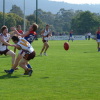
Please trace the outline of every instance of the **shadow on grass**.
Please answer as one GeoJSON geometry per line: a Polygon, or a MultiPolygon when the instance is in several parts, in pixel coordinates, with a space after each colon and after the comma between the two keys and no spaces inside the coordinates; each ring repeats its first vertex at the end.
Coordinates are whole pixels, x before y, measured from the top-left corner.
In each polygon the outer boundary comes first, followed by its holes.
{"type": "Polygon", "coordinates": [[[4,79],[15,78],[20,78],[17,76],[12,76],[11,74],[8,74],[0,76],[0,79],[4,79]]]}
{"type": "Polygon", "coordinates": [[[85,53],[95,53],[97,52],[93,52],[89,51],[91,52],[87,51],[89,52],[82,52],[85,53]]]}
{"type": "Polygon", "coordinates": [[[50,77],[42,77],[39,79],[48,79],[50,77]]]}
{"type": "Polygon", "coordinates": [[[41,57],[43,56],[37,55],[34,57],[41,57]]]}
{"type": "Polygon", "coordinates": [[[11,56],[4,56],[0,55],[0,58],[7,58],[11,56]]]}

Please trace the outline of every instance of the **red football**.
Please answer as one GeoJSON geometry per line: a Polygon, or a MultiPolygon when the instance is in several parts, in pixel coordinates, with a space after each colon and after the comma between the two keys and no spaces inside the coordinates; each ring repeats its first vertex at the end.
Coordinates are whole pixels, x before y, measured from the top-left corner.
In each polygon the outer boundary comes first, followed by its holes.
{"type": "Polygon", "coordinates": [[[66,42],[64,44],[64,49],[67,50],[69,49],[69,44],[70,43],[66,42]]]}

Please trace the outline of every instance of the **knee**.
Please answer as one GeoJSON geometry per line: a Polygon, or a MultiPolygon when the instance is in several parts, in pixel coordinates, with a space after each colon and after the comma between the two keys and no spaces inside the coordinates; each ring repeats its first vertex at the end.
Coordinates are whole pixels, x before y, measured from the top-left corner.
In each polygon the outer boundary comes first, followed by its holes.
{"type": "Polygon", "coordinates": [[[12,53],[12,57],[15,58],[15,53],[12,53]]]}

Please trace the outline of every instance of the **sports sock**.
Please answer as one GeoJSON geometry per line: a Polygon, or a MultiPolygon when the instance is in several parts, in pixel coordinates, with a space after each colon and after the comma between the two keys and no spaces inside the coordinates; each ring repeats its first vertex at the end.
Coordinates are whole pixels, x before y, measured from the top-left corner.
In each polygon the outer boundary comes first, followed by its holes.
{"type": "Polygon", "coordinates": [[[28,69],[29,68],[32,68],[30,64],[27,64],[28,69]]]}
{"type": "Polygon", "coordinates": [[[13,73],[14,71],[14,69],[12,69],[9,71],[13,73]]]}

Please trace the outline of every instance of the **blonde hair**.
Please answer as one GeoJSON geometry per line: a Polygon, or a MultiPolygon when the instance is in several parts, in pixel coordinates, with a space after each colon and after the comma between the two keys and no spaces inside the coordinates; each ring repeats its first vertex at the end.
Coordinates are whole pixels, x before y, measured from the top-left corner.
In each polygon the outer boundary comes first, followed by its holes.
{"type": "Polygon", "coordinates": [[[35,23],[33,23],[32,27],[34,32],[35,31],[38,29],[38,25],[35,23]]]}

